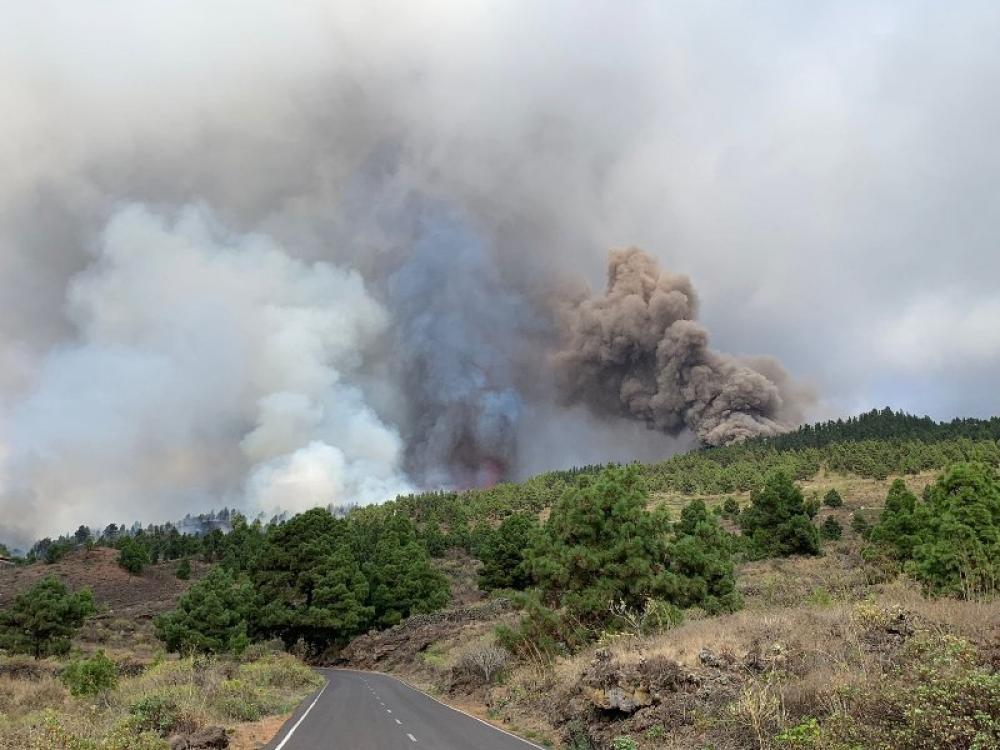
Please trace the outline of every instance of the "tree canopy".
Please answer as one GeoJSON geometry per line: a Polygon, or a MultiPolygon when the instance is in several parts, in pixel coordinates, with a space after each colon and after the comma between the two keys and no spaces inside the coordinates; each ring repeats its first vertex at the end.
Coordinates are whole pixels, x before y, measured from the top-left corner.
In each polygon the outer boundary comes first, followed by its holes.
{"type": "Polygon", "coordinates": [[[71,637],[82,625],[86,617],[95,612],[92,594],[87,588],[72,593],[66,585],[53,576],[46,576],[26,592],[14,597],[10,604],[0,612],[0,647],[12,652],[31,654],[37,659],[48,655],[62,654],[69,651],[71,637]]]}

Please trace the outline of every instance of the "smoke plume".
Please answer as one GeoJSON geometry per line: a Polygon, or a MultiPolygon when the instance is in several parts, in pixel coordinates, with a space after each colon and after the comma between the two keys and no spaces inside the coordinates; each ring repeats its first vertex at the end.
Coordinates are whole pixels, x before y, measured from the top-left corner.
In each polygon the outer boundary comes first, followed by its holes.
{"type": "Polygon", "coordinates": [[[565,307],[562,318],[567,334],[565,347],[554,357],[566,402],[581,402],[600,414],[625,416],[645,421],[649,427],[676,435],[689,428],[704,444],[718,446],[757,436],[778,434],[795,426],[794,407],[780,387],[788,378],[776,362],[769,367],[771,377],[749,363],[710,349],[708,331],[696,321],[698,301],[689,278],[661,271],[654,259],[637,248],[611,252],[605,295],[582,299],[565,307]]]}
{"type": "MultiPolygon", "coordinates": [[[[657,459],[698,443],[717,445],[794,426],[807,400],[776,360],[722,354],[719,349],[775,352],[798,374],[838,335],[858,340],[844,325],[813,336],[836,293],[814,294],[801,278],[832,286],[846,248],[859,248],[880,299],[899,291],[877,275],[879,262],[896,274],[911,260],[890,255],[915,243],[881,227],[875,245],[849,233],[882,221],[861,192],[912,186],[911,154],[940,154],[936,140],[915,138],[877,179],[861,180],[846,166],[857,138],[876,136],[864,116],[828,119],[850,101],[863,110],[886,100],[859,74],[860,92],[827,79],[829,59],[863,59],[868,46],[825,48],[839,24],[748,6],[719,26],[717,9],[589,3],[395,2],[202,3],[191,0],[111,0],[60,5],[8,2],[0,17],[0,405],[0,540],[21,544],[83,524],[162,522],[228,504],[252,513],[379,500],[415,489],[482,485],[582,463],[657,459]],[[767,42],[769,24],[809,27],[785,40],[790,55],[777,62],[767,42]],[[604,293],[570,293],[602,278],[608,249],[626,242],[647,250],[614,253],[604,293]],[[703,326],[691,281],[657,269],[658,261],[695,279],[704,301],[703,326]],[[800,331],[787,309],[815,318],[800,331]],[[802,210],[801,194],[833,213],[802,210]]],[[[962,182],[929,165],[915,176],[936,190],[962,182]]],[[[979,54],[996,55],[994,28],[984,24],[979,54]]],[[[957,63],[944,91],[975,78],[957,63]]],[[[894,134],[927,120],[900,116],[894,134]]],[[[940,55],[906,53],[906,60],[933,60],[938,75],[940,55]]],[[[985,264],[976,275],[986,284],[998,270],[985,264]]],[[[862,143],[863,165],[882,150],[862,143]]],[[[847,10],[841,28],[863,28],[847,10]]],[[[968,161],[982,175],[981,148],[968,161]]],[[[948,242],[961,255],[972,243],[948,242]]]]}

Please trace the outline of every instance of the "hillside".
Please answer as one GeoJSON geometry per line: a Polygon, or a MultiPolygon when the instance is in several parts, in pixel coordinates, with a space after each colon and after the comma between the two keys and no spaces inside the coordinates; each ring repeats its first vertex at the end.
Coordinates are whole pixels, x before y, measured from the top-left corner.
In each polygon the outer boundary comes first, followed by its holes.
{"type": "MultiPolygon", "coordinates": [[[[769,440],[690,452],[661,462],[626,468],[585,467],[459,493],[425,493],[352,510],[340,519],[318,509],[269,526],[232,516],[232,530],[193,538],[164,526],[97,540],[90,551],[81,546],[49,563],[0,568],[0,603],[50,575],[94,592],[98,611],[75,636],[74,647],[87,654],[103,648],[136,681],[156,672],[159,649],[208,651],[224,672],[243,669],[235,638],[258,641],[247,654],[282,648],[321,663],[392,672],[422,689],[543,744],[572,750],[804,748],[854,750],[859,731],[878,750],[942,747],[940,731],[921,731],[914,704],[938,724],[951,715],[964,717],[951,747],[970,748],[969,737],[993,738],[998,728],[974,718],[1000,708],[1000,603],[992,590],[933,592],[907,560],[894,559],[871,541],[889,497],[917,504],[924,515],[950,494],[985,503],[985,523],[999,523],[1000,502],[1000,446],[965,421],[961,434],[931,427],[919,437],[911,428],[926,421],[882,411],[843,423],[840,440],[805,446],[769,440]],[[761,548],[746,520],[773,490],[795,501],[803,552],[761,548]],[[560,552],[567,539],[606,538],[609,546],[624,527],[657,537],[589,570],[570,587],[545,571],[592,554],[580,546],[560,552]],[[118,551],[103,545],[143,545],[157,562],[132,577],[117,565],[118,551]],[[196,601],[228,602],[229,611],[191,609],[191,618],[178,613],[196,601]],[[971,461],[994,468],[949,478],[948,468],[971,461]],[[644,579],[637,562],[648,544],[657,577],[644,579]],[[177,559],[192,559],[192,582],[176,578],[177,559]],[[598,505],[606,500],[607,525],[569,529],[568,525],[599,523],[598,505]],[[167,632],[154,628],[153,617],[164,612],[173,620],[167,632]],[[595,585],[596,608],[575,588],[595,585]],[[230,623],[203,633],[208,620],[230,623]],[[926,683],[937,698],[919,692],[926,683]]],[[[196,723],[227,720],[234,737],[267,735],[274,727],[201,707],[196,723]]],[[[24,660],[9,656],[0,670],[0,696],[19,694],[24,660]]],[[[29,718],[21,704],[10,704],[17,732],[29,718]]],[[[42,672],[51,682],[63,667],[50,659],[42,672]]],[[[68,536],[54,544],[75,547],[68,536]]]]}

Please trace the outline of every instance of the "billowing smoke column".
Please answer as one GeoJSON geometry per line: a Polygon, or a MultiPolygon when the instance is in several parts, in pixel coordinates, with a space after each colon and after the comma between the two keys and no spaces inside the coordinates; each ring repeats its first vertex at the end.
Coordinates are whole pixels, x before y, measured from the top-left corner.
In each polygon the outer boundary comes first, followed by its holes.
{"type": "Polygon", "coordinates": [[[780,389],[787,379],[777,363],[752,363],[709,349],[707,330],[695,320],[698,302],[689,278],[659,270],[655,260],[637,248],[611,252],[605,295],[572,301],[561,312],[567,340],[555,358],[563,398],[569,403],[582,402],[598,413],[642,419],[651,427],[674,435],[690,428],[704,444],[718,446],[760,435],[773,435],[789,429],[789,407],[780,389]]]}
{"type": "Polygon", "coordinates": [[[501,280],[489,247],[456,213],[434,204],[418,200],[411,210],[414,218],[412,244],[405,262],[387,279],[388,305],[396,321],[394,358],[410,410],[407,444],[408,467],[424,486],[473,486],[491,484],[507,476],[515,449],[515,430],[524,399],[514,385],[512,350],[517,338],[511,336],[527,312],[523,298],[501,280]]]}
{"type": "MultiPolygon", "coordinates": [[[[743,162],[726,144],[762,142],[776,131],[769,118],[721,117],[714,105],[689,118],[690,92],[713,89],[719,57],[700,35],[718,26],[699,17],[673,43],[646,32],[674,28],[653,10],[624,12],[616,4],[571,14],[537,3],[440,3],[431,14],[410,4],[250,2],[242,14],[217,4],[151,1],[135,14],[124,0],[72,4],[56,15],[43,3],[10,4],[11,20],[0,31],[0,379],[0,542],[22,544],[84,524],[167,521],[225,505],[255,512],[376,501],[416,489],[480,485],[580,463],[662,458],[694,441],[718,444],[794,424],[796,399],[777,363],[728,357],[709,350],[689,282],[664,273],[638,252],[616,255],[606,296],[567,298],[564,289],[600,273],[607,244],[624,235],[689,256],[692,272],[718,286],[713,267],[745,281],[733,291],[742,297],[775,279],[756,274],[747,250],[775,240],[771,221],[748,227],[731,205],[708,215],[687,206],[716,206],[713,186],[723,177],[758,184],[757,157],[771,164],[772,150],[743,162]],[[747,237],[731,258],[701,254],[720,246],[718,227],[747,237]],[[704,158],[687,159],[709,123],[724,126],[704,158]]],[[[734,112],[782,97],[751,97],[742,75],[734,112]]],[[[803,138],[811,144],[816,128],[803,120],[803,138]]]]}

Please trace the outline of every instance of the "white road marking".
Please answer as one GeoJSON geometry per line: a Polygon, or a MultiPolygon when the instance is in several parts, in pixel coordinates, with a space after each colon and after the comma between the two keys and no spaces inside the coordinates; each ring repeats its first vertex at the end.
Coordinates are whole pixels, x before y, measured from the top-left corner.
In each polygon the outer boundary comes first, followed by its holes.
{"type": "Polygon", "coordinates": [[[407,737],[411,740],[411,742],[417,743],[417,739],[412,735],[413,734],[407,733],[407,737]]]}
{"type": "Polygon", "coordinates": [[[399,719],[395,719],[397,725],[401,725],[402,723],[399,719]]]}
{"type": "Polygon", "coordinates": [[[289,731],[275,749],[276,750],[281,750],[308,715],[316,704],[328,685],[329,685],[329,681],[327,681],[319,692],[316,697],[296,723],[289,731]]]}
{"type": "Polygon", "coordinates": [[[392,713],[391,709],[387,709],[389,708],[386,709],[387,713],[391,714],[392,713]]]}

